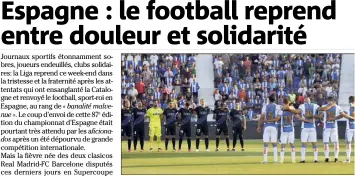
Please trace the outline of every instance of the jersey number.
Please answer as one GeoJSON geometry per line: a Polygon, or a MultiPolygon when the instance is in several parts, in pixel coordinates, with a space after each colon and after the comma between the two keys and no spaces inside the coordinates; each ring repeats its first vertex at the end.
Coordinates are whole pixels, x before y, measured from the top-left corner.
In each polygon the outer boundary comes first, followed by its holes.
{"type": "Polygon", "coordinates": [[[267,116],[267,120],[272,120],[273,118],[273,112],[268,112],[267,116]]]}
{"type": "Polygon", "coordinates": [[[287,126],[291,125],[292,121],[292,117],[290,116],[284,116],[283,119],[284,117],[283,122],[283,126],[287,126]]]}
{"type": "Polygon", "coordinates": [[[291,123],[292,119],[292,117],[290,116],[285,116],[284,118],[285,122],[290,123],[291,123]]]}
{"type": "Polygon", "coordinates": [[[306,111],[305,117],[308,119],[311,119],[313,115],[312,111],[306,111]]]}
{"type": "MultiPolygon", "coordinates": [[[[334,118],[335,116],[335,112],[327,111],[327,117],[327,121],[331,121],[329,120],[328,119],[329,118],[334,118]]],[[[331,122],[333,122],[332,120],[331,122]]]]}

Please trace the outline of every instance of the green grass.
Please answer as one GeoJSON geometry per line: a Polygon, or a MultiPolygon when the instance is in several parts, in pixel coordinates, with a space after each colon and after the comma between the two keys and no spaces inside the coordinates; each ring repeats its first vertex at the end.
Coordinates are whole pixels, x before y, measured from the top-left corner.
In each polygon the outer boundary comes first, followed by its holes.
{"type": "MultiPolygon", "coordinates": [[[[268,164],[260,164],[263,159],[262,154],[262,144],[261,140],[249,140],[245,141],[245,152],[241,152],[239,142],[237,145],[236,152],[226,152],[225,140],[221,140],[219,150],[219,152],[214,152],[215,146],[215,141],[210,141],[210,148],[211,152],[204,151],[204,139],[200,143],[200,152],[195,152],[195,144],[193,140],[192,145],[193,152],[187,152],[187,147],[186,140],[183,141],[182,152],[171,152],[171,140],[169,143],[169,151],[157,152],[157,146],[155,141],[153,152],[149,152],[149,142],[145,141],[145,152],[135,152],[127,153],[127,142],[122,142],[122,174],[343,174],[354,175],[354,163],[341,163],[345,158],[345,145],[343,139],[340,143],[340,151],[339,158],[340,162],[334,163],[333,145],[329,147],[331,148],[330,157],[331,163],[324,163],[323,147],[319,141],[319,153],[318,155],[319,163],[313,163],[313,154],[310,144],[307,148],[306,163],[291,163],[290,150],[288,146],[286,149],[284,164],[276,164],[272,163],[273,159],[273,155],[271,147],[269,147],[268,164]]],[[[296,161],[300,162],[300,142],[296,140],[296,161]]],[[[162,141],[161,147],[164,148],[164,141],[162,141]]]]}

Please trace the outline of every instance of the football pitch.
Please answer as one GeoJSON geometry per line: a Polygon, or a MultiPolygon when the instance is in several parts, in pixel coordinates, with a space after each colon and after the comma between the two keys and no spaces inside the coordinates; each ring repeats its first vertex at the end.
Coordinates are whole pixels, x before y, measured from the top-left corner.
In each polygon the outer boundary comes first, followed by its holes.
{"type": "MultiPolygon", "coordinates": [[[[310,143],[307,147],[306,163],[299,163],[300,159],[300,141],[296,140],[296,159],[297,163],[291,163],[291,155],[289,145],[286,150],[284,163],[273,164],[273,154],[271,146],[269,146],[268,160],[269,164],[260,164],[263,159],[262,153],[263,149],[263,145],[261,140],[245,140],[245,151],[241,153],[239,140],[236,147],[236,152],[228,152],[225,144],[225,140],[221,138],[219,152],[215,152],[215,141],[211,140],[209,146],[211,152],[205,152],[204,139],[200,143],[200,152],[195,152],[195,144],[193,139],[192,144],[192,152],[187,152],[187,145],[186,140],[183,141],[182,148],[182,152],[172,152],[171,139],[169,142],[169,147],[168,151],[158,152],[156,142],[154,144],[154,149],[151,153],[149,150],[149,142],[145,140],[145,151],[127,152],[127,141],[122,142],[122,174],[210,174],[339,174],[354,175],[354,163],[345,163],[341,162],[345,159],[345,146],[344,139],[340,141],[339,163],[334,163],[333,145],[330,145],[330,162],[325,164],[324,160],[323,145],[319,142],[318,163],[313,163],[313,152],[310,143]]],[[[162,140],[161,146],[164,150],[164,140],[162,140]]],[[[277,149],[280,151],[280,144],[277,149]]],[[[178,146],[178,140],[175,145],[178,146]]],[[[139,141],[137,147],[139,149],[139,141]]],[[[229,144],[232,144],[231,139],[229,144]]],[[[132,148],[133,150],[133,141],[132,148]]]]}

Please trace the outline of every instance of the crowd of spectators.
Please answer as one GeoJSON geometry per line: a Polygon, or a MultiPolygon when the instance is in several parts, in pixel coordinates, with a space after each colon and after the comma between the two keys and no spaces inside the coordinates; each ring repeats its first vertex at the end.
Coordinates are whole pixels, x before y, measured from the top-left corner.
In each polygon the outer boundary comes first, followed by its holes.
{"type": "Polygon", "coordinates": [[[140,100],[147,109],[152,106],[154,100],[159,100],[159,106],[164,109],[168,106],[168,102],[173,101],[180,107],[186,102],[190,102],[192,104],[197,102],[199,85],[196,79],[196,62],[194,54],[123,54],[121,61],[121,69],[122,71],[121,76],[122,80],[121,91],[122,101],[129,100],[134,108],[139,100],[140,100]]]}
{"type": "MultiPolygon", "coordinates": [[[[235,103],[239,103],[244,110],[248,120],[257,120],[261,112],[262,106],[268,103],[267,97],[272,94],[276,95],[278,104],[282,104],[283,97],[288,97],[296,108],[303,103],[305,97],[310,97],[313,102],[319,105],[325,104],[328,96],[338,97],[340,74],[341,54],[217,54],[213,56],[215,90],[213,94],[216,106],[223,101],[230,109],[235,107],[235,103]]],[[[174,101],[180,109],[185,102],[189,102],[193,106],[198,103],[198,94],[199,86],[196,77],[196,63],[195,54],[123,54],[121,62],[122,77],[121,88],[122,101],[129,100],[133,108],[138,101],[142,101],[143,105],[147,108],[151,107],[154,100],[159,100],[161,108],[166,108],[169,101],[174,101]]]]}
{"type": "Polygon", "coordinates": [[[319,105],[325,105],[327,96],[334,96],[337,100],[339,89],[341,54],[221,54],[217,54],[213,56],[214,72],[215,77],[214,81],[216,90],[213,93],[216,107],[221,102],[226,103],[229,108],[234,108],[235,102],[239,103],[244,110],[248,120],[257,120],[261,112],[262,106],[268,103],[268,96],[272,94],[276,95],[278,104],[282,104],[283,97],[288,97],[296,108],[303,103],[305,97],[310,97],[313,102],[319,105]]]}

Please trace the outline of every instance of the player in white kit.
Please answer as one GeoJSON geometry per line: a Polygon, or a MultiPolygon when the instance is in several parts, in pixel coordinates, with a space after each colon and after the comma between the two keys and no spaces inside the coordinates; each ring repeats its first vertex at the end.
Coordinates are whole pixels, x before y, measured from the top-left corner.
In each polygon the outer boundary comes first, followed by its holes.
{"type": "Polygon", "coordinates": [[[350,96],[349,99],[350,106],[349,111],[350,112],[343,117],[347,118],[346,133],[346,160],[342,161],[345,163],[350,163],[351,151],[352,140],[354,139],[354,132],[355,134],[354,125],[355,114],[354,109],[355,105],[354,104],[354,96],[350,96]]]}
{"type": "Polygon", "coordinates": [[[329,162],[329,141],[331,141],[334,145],[334,153],[335,159],[334,157],[334,162],[338,161],[339,150],[338,135],[337,120],[345,116],[345,114],[340,107],[340,106],[336,105],[334,100],[333,97],[328,97],[328,103],[327,105],[323,105],[323,107],[318,109],[320,111],[324,111],[323,115],[324,119],[323,141],[324,147],[325,162],[329,162]],[[328,109],[329,105],[331,107],[328,109]]]}
{"type": "Polygon", "coordinates": [[[262,163],[267,163],[268,144],[271,143],[273,148],[274,160],[275,164],[276,163],[278,162],[277,139],[277,130],[276,121],[277,115],[280,110],[280,105],[275,104],[275,95],[270,95],[269,98],[269,103],[263,106],[262,111],[261,117],[259,120],[257,131],[261,133],[261,126],[262,122],[264,125],[263,136],[264,148],[263,153],[264,159],[262,163]]]}
{"type": "Polygon", "coordinates": [[[301,149],[301,163],[305,163],[306,151],[307,142],[308,143],[312,143],[313,152],[314,156],[314,162],[318,162],[318,156],[317,135],[315,122],[317,117],[318,119],[317,113],[318,115],[317,110],[319,107],[317,104],[311,103],[310,98],[305,98],[305,103],[299,106],[299,110],[301,111],[302,118],[306,120],[309,120],[311,122],[302,122],[301,129],[301,144],[302,142],[301,149]]]}
{"type": "Polygon", "coordinates": [[[303,122],[309,122],[311,121],[302,118],[298,115],[300,111],[295,109],[293,108],[295,107],[288,105],[290,104],[290,100],[288,98],[284,98],[283,103],[282,110],[280,111],[279,112],[277,120],[281,119],[281,134],[280,138],[281,142],[280,163],[283,163],[284,159],[285,149],[286,144],[290,143],[291,151],[291,159],[292,163],[295,163],[295,148],[294,141],[295,137],[294,132],[294,124],[293,122],[294,118],[303,122]]]}

